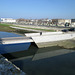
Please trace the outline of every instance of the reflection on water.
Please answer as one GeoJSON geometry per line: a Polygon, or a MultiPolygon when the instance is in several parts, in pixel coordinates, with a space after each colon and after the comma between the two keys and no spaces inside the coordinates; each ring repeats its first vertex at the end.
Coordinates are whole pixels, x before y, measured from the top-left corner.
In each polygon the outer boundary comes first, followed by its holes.
{"type": "MultiPolygon", "coordinates": [[[[33,49],[35,50],[34,54],[31,55],[31,56],[19,58],[14,60],[11,60],[14,64],[21,68],[23,71],[27,73],[27,75],[75,75],[75,51],[71,50],[64,49],[60,47],[50,47],[38,49],[34,47],[33,49]]],[[[21,53],[20,57],[22,55],[21,53]]]]}
{"type": "Polygon", "coordinates": [[[58,50],[50,51],[43,53],[35,54],[35,55],[32,60],[34,61],[37,60],[41,59],[48,58],[60,55],[69,53],[74,52],[75,52],[75,51],[71,50],[62,49],[58,50]]]}
{"type": "Polygon", "coordinates": [[[25,72],[28,74],[26,75],[75,75],[75,52],[73,53],[71,53],[67,54],[54,57],[44,59],[33,61],[30,59],[32,58],[28,59],[24,59],[12,62],[15,64],[19,67],[25,72]]]}

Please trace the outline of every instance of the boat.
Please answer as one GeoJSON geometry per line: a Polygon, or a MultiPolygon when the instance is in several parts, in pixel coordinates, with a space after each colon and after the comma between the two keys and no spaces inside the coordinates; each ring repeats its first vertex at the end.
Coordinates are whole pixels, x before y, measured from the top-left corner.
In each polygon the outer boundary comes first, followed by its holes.
{"type": "Polygon", "coordinates": [[[4,32],[0,32],[0,54],[3,54],[15,52],[26,50],[28,50],[29,46],[30,47],[32,39],[31,41],[31,39],[24,36],[19,35],[14,33],[4,32]]]}

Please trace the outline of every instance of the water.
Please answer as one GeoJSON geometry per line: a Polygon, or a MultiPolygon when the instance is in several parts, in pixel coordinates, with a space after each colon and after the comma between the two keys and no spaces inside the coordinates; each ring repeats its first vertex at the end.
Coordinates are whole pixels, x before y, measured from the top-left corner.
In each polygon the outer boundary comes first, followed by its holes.
{"type": "Polygon", "coordinates": [[[54,57],[43,59],[35,61],[33,61],[30,59],[24,59],[12,62],[19,67],[25,72],[28,74],[26,75],[75,75],[75,53],[69,53],[71,54],[67,54],[54,57]]]}
{"type": "Polygon", "coordinates": [[[25,42],[21,43],[20,41],[18,44],[18,39],[17,41],[16,38],[12,40],[13,39],[10,39],[8,37],[23,37],[23,36],[12,33],[4,32],[0,32],[0,54],[2,54],[14,52],[20,51],[27,50],[31,44],[30,42],[25,42]],[[6,39],[2,39],[2,38],[8,38],[5,42],[4,40],[6,39]],[[16,42],[17,43],[11,43],[14,41],[16,40],[16,42]],[[2,44],[5,43],[8,42],[8,44],[2,44]],[[11,41],[10,45],[9,42],[9,41],[11,41]]]}
{"type": "MultiPolygon", "coordinates": [[[[64,49],[64,48],[57,46],[42,48],[38,49],[34,43],[32,43],[29,49],[25,51],[16,52],[5,54],[2,55],[4,56],[10,60],[11,62],[17,66],[22,70],[28,75],[75,75],[75,51],[73,50],[64,49]]],[[[3,37],[1,36],[0,36],[1,38],[5,37],[6,36],[2,34],[3,36],[3,37]]],[[[7,33],[7,37],[9,37],[9,33],[7,33]]],[[[14,37],[13,33],[11,36],[12,37],[14,37]]]]}
{"type": "Polygon", "coordinates": [[[14,33],[2,32],[0,30],[0,38],[4,38],[11,37],[23,37],[20,35],[14,34],[14,33]]]}
{"type": "MultiPolygon", "coordinates": [[[[26,73],[28,74],[26,75],[75,75],[75,51],[74,50],[70,50],[62,48],[57,46],[53,47],[41,48],[39,49],[34,46],[33,47],[31,46],[32,51],[34,48],[33,54],[30,54],[32,55],[25,57],[27,56],[23,56],[19,58],[19,57],[16,59],[11,60],[13,64],[14,63],[16,65],[22,70],[26,73]]],[[[20,56],[22,55],[21,53],[20,56]]]]}

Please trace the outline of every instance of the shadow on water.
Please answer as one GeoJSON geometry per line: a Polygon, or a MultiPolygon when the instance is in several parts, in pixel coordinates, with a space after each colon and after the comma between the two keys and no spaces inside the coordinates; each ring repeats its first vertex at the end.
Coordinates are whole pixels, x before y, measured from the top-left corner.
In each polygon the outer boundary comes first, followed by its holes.
{"type": "Polygon", "coordinates": [[[21,59],[16,61],[12,61],[13,63],[19,67],[25,72],[28,74],[26,75],[75,75],[75,52],[71,53],[70,53],[62,55],[51,57],[46,58],[38,60],[32,61],[31,58],[25,59],[21,59]]]}
{"type": "Polygon", "coordinates": [[[3,54],[3,56],[4,56],[10,60],[11,62],[17,66],[26,73],[28,74],[26,75],[75,75],[75,52],[73,50],[69,50],[62,48],[64,47],[55,46],[51,47],[41,48],[40,49],[36,47],[34,43],[32,43],[28,50],[18,52],[14,52],[9,54],[10,53],[6,54],[3,54]]]}
{"type": "Polygon", "coordinates": [[[34,44],[36,43],[31,43],[31,44],[28,50],[18,51],[20,52],[15,52],[4,54],[2,54],[2,55],[10,60],[15,59],[17,59],[23,57],[34,55],[37,51],[38,49],[36,45],[34,44]]]}
{"type": "Polygon", "coordinates": [[[31,50],[36,50],[33,54],[33,56],[26,58],[27,57],[19,58],[16,60],[11,60],[12,62],[13,63],[26,73],[28,74],[26,75],[75,75],[75,51],[73,50],[68,50],[58,46],[53,47],[41,48],[39,49],[33,46],[31,46],[31,49],[29,48],[31,50]]]}
{"type": "Polygon", "coordinates": [[[32,60],[34,58],[36,54],[43,53],[50,51],[53,51],[63,49],[63,48],[58,46],[48,47],[42,48],[38,48],[35,43],[31,43],[31,44],[28,50],[21,51],[17,52],[8,53],[6,54],[2,54],[2,55],[10,60],[15,59],[17,59],[23,57],[32,56],[32,60]]]}

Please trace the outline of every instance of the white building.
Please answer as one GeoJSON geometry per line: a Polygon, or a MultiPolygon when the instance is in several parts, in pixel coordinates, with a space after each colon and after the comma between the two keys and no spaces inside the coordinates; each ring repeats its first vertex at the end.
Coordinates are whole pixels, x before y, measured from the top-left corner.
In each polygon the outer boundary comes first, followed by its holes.
{"type": "Polygon", "coordinates": [[[65,19],[65,23],[70,23],[71,25],[71,19],[65,19]]]}
{"type": "Polygon", "coordinates": [[[16,23],[16,20],[11,18],[1,18],[1,23],[16,23]]]}
{"type": "Polygon", "coordinates": [[[71,26],[74,27],[75,27],[75,19],[71,19],[71,26]]]}

